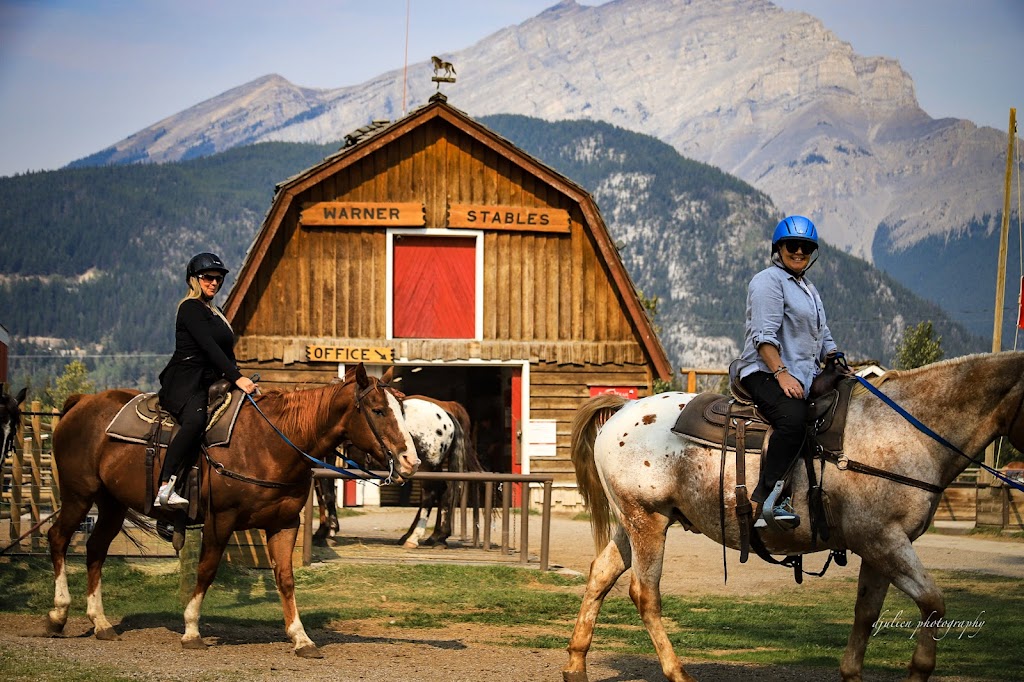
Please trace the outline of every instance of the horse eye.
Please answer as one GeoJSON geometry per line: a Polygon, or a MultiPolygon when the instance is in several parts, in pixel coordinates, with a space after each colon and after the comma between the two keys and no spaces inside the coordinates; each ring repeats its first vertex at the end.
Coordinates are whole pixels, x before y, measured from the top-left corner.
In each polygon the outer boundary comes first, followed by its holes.
{"type": "Polygon", "coordinates": [[[376,416],[380,416],[381,417],[385,416],[385,412],[386,411],[381,408],[374,408],[373,411],[376,416]]]}

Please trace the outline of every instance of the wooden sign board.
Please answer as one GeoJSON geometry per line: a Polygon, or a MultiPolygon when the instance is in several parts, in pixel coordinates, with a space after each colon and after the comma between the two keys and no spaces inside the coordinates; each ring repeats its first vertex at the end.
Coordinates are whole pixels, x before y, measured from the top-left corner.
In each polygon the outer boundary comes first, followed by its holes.
{"type": "Polygon", "coordinates": [[[369,202],[317,202],[304,204],[300,216],[300,223],[306,227],[323,226],[425,226],[425,215],[423,203],[369,202]]]}
{"type": "Polygon", "coordinates": [[[570,232],[570,218],[568,212],[562,209],[490,205],[473,205],[453,204],[449,206],[448,226],[455,228],[473,228],[477,229],[566,233],[570,232]]]}
{"type": "Polygon", "coordinates": [[[307,345],[306,352],[308,361],[313,362],[353,363],[364,362],[373,364],[394,363],[395,353],[394,348],[386,347],[342,347],[307,345]]]}

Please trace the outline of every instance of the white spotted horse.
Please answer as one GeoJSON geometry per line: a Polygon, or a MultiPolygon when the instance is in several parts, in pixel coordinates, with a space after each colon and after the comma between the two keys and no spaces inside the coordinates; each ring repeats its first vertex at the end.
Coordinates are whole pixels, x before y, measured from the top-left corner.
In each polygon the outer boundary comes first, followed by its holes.
{"type": "MultiPolygon", "coordinates": [[[[849,550],[862,558],[851,634],[839,665],[842,680],[860,682],[867,645],[890,584],[911,598],[921,611],[921,623],[906,679],[926,681],[936,667],[937,624],[946,615],[943,594],[923,566],[912,543],[928,529],[945,488],[998,436],[1006,436],[1017,449],[1024,447],[1024,352],[964,356],[912,370],[888,372],[871,384],[864,382],[852,392],[848,408],[842,458],[821,463],[820,485],[827,496],[831,533],[814,544],[810,522],[790,531],[771,527],[757,531],[770,553],[799,555],[816,551],[849,550]]],[[[629,593],[653,642],[665,677],[672,682],[692,681],[673,649],[662,622],[660,584],[667,528],[674,522],[734,549],[741,549],[741,529],[736,512],[735,469],[718,466],[718,450],[671,431],[683,405],[695,397],[691,394],[664,393],[629,402],[614,396],[598,396],[584,403],[573,420],[571,452],[580,492],[589,507],[598,547],[568,650],[569,660],[562,673],[565,682],[587,681],[586,660],[602,601],[621,574],[632,567],[629,593]],[[609,542],[612,516],[618,520],[609,542]]],[[[802,519],[809,518],[808,474],[798,465],[791,475],[793,505],[802,519]]],[[[757,453],[748,451],[744,465],[755,481],[759,464],[757,453]]]]}
{"type": "MultiPolygon", "coordinates": [[[[482,467],[470,440],[471,425],[469,415],[462,405],[453,401],[441,401],[425,396],[408,396],[403,399],[406,424],[421,462],[420,471],[483,472],[482,467]]],[[[433,509],[437,508],[435,526],[430,536],[419,543],[426,546],[446,545],[452,531],[452,516],[461,499],[464,482],[422,481],[421,486],[422,494],[419,507],[408,531],[398,540],[403,544],[413,535],[422,517],[428,522],[433,509]]],[[[324,544],[327,538],[335,535],[339,528],[333,479],[318,478],[314,483],[320,511],[320,524],[314,536],[315,543],[324,544]]],[[[364,465],[363,455],[357,450],[345,449],[345,457],[359,469],[364,465]]],[[[472,504],[477,502],[479,486],[470,486],[472,504]]]]}

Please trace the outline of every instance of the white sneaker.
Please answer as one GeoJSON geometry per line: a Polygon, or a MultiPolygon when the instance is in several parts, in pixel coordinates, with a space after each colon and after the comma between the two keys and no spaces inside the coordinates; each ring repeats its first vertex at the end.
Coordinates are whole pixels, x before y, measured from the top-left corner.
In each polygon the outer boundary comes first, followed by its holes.
{"type": "Polygon", "coordinates": [[[186,510],[189,505],[189,501],[185,498],[182,497],[172,490],[166,501],[164,502],[164,506],[170,509],[181,510],[186,510]]]}
{"type": "Polygon", "coordinates": [[[169,480],[160,487],[157,493],[153,506],[156,507],[167,506],[170,497],[173,493],[173,489],[176,482],[176,476],[171,476],[169,480]]]}

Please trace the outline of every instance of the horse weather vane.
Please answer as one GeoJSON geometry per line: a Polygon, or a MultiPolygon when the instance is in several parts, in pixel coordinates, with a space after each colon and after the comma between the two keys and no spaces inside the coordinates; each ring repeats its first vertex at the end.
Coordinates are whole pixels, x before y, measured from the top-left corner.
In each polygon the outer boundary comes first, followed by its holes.
{"type": "Polygon", "coordinates": [[[439,93],[440,83],[456,83],[456,70],[451,62],[445,61],[436,56],[431,56],[434,76],[430,79],[437,84],[437,90],[439,93]]]}

